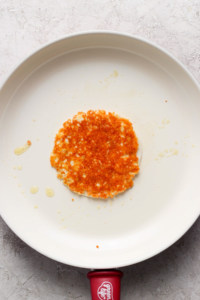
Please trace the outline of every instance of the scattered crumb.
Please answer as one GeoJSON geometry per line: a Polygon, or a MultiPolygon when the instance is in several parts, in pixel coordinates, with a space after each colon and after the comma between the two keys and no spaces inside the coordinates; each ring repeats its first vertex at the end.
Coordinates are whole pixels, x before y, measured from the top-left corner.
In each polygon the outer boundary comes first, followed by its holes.
{"type": "Polygon", "coordinates": [[[170,120],[169,120],[165,118],[165,119],[162,120],[162,124],[165,125],[169,124],[170,122],[170,120]]]}
{"type": "Polygon", "coordinates": [[[14,166],[13,169],[16,170],[22,170],[22,166],[20,165],[18,166],[14,166]]]}
{"type": "Polygon", "coordinates": [[[72,200],[73,203],[75,201],[73,197],[72,200]]]}
{"type": "Polygon", "coordinates": [[[53,197],[54,196],[54,192],[52,188],[51,190],[51,188],[47,187],[45,192],[47,193],[45,194],[49,197],[53,197]]]}
{"type": "Polygon", "coordinates": [[[36,120],[34,119],[31,120],[34,122],[36,122],[36,120]]]}
{"type": "Polygon", "coordinates": [[[96,245],[96,248],[99,249],[99,245],[96,245]]]}
{"type": "Polygon", "coordinates": [[[36,186],[32,186],[30,189],[30,193],[32,194],[36,194],[39,190],[40,189],[36,186]]]}
{"type": "Polygon", "coordinates": [[[170,123],[170,120],[165,118],[161,121],[161,125],[158,126],[159,130],[160,129],[166,128],[164,127],[170,123]]]}
{"type": "Polygon", "coordinates": [[[66,229],[67,227],[68,226],[63,226],[63,229],[66,229]]]}
{"type": "Polygon", "coordinates": [[[36,138],[36,141],[40,141],[40,139],[38,138],[36,138]]]}
{"type": "Polygon", "coordinates": [[[36,209],[39,207],[36,205],[33,207],[36,209]]]}
{"type": "Polygon", "coordinates": [[[101,208],[100,204],[99,206],[98,204],[97,209],[100,210],[101,208]]]}
{"type": "Polygon", "coordinates": [[[64,222],[66,220],[63,218],[62,217],[61,222],[64,222]]]}
{"type": "Polygon", "coordinates": [[[57,211],[58,214],[61,214],[61,211],[57,211]]]}
{"type": "Polygon", "coordinates": [[[197,146],[193,144],[192,143],[192,148],[195,148],[197,146]]]}
{"type": "Polygon", "coordinates": [[[157,160],[158,160],[162,158],[166,158],[171,157],[177,155],[178,155],[179,151],[178,150],[174,148],[169,148],[171,149],[166,149],[158,154],[158,156],[154,159],[157,160]]]}
{"type": "Polygon", "coordinates": [[[173,155],[178,155],[178,153],[179,153],[177,149],[170,149],[171,153],[171,157],[173,155]]]}
{"type": "Polygon", "coordinates": [[[29,139],[26,144],[24,146],[16,148],[14,151],[15,155],[20,155],[24,153],[24,152],[28,150],[31,145],[31,141],[29,139]]]}
{"type": "Polygon", "coordinates": [[[119,76],[119,74],[117,70],[114,70],[112,74],[111,73],[111,77],[115,77],[115,78],[119,76]]]}
{"type": "Polygon", "coordinates": [[[169,102],[167,101],[169,100],[165,100],[165,103],[169,102]]]}
{"type": "Polygon", "coordinates": [[[175,144],[178,145],[178,141],[175,141],[175,144]]]}

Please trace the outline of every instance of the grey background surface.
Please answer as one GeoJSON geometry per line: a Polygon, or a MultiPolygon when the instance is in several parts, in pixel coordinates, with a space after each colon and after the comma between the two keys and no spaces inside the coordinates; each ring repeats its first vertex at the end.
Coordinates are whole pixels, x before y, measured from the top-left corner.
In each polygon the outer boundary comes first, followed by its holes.
{"type": "MultiPolygon", "coordinates": [[[[182,62],[200,83],[200,0],[168,0],[164,1],[156,0],[96,0],[92,1],[88,0],[56,0],[0,0],[0,84],[4,81],[15,65],[36,49],[48,42],[71,33],[89,30],[114,30],[144,37],[156,43],[166,49],[182,62]]],[[[86,275],[88,270],[71,267],[48,259],[29,247],[17,237],[0,218],[0,300],[23,300],[27,299],[34,300],[51,300],[78,299],[83,300],[90,299],[89,284],[86,275]]],[[[123,268],[124,274],[122,281],[122,300],[137,299],[150,300],[154,299],[193,300],[200,300],[200,218],[183,237],[167,250],[153,258],[139,264],[123,268]]],[[[4,200],[0,196],[0,201],[4,200]]]]}

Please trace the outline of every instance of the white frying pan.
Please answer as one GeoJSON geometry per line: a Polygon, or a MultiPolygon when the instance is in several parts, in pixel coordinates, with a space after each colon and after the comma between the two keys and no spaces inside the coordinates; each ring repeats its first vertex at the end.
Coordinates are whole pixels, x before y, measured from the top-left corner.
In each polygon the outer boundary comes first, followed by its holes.
{"type": "MultiPolygon", "coordinates": [[[[41,253],[60,262],[80,267],[100,269],[107,269],[129,265],[146,259],[166,249],[184,234],[199,216],[200,208],[200,190],[199,186],[200,170],[200,91],[196,82],[183,66],[162,49],[144,40],[114,33],[97,32],[71,36],[50,44],[36,52],[22,63],[7,80],[1,90],[0,111],[0,154],[1,166],[0,171],[1,193],[0,211],[3,218],[13,231],[26,243],[41,253]],[[140,164],[140,174],[136,177],[134,187],[112,200],[96,200],[74,194],[57,179],[55,170],[50,167],[49,157],[53,146],[55,134],[65,121],[80,111],[86,111],[90,109],[102,109],[116,113],[132,122],[142,150],[142,158],[140,164]],[[22,156],[17,156],[13,153],[15,148],[24,144],[27,140],[31,140],[32,146],[22,156]],[[48,185],[54,190],[55,196],[50,198],[46,196],[45,189],[48,185]],[[32,194],[28,191],[33,184],[39,187],[38,194],[32,194]]],[[[101,291],[113,293],[111,287],[103,285],[97,299],[102,299],[101,291]]]]}

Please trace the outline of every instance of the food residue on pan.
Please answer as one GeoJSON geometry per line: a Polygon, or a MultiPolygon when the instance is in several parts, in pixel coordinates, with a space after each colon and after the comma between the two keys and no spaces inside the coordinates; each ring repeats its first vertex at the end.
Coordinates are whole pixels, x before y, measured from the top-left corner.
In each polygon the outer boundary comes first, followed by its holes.
{"type": "Polygon", "coordinates": [[[170,123],[170,120],[165,118],[165,119],[162,120],[162,125],[166,125],[170,123]]]}
{"type": "Polygon", "coordinates": [[[102,84],[105,83],[107,87],[109,84],[110,84],[112,79],[115,78],[116,79],[119,75],[118,71],[116,70],[114,70],[108,77],[104,78],[103,82],[102,80],[101,80],[98,82],[102,84]]]}
{"type": "Polygon", "coordinates": [[[178,155],[179,153],[179,151],[178,150],[174,148],[169,148],[171,149],[166,149],[158,154],[158,156],[154,159],[157,160],[158,160],[162,158],[166,158],[178,155]]]}
{"type": "Polygon", "coordinates": [[[170,124],[170,120],[166,118],[164,118],[161,122],[161,126],[160,124],[159,129],[161,129],[165,128],[166,125],[170,124]]]}
{"type": "Polygon", "coordinates": [[[31,194],[36,194],[39,190],[38,186],[31,186],[30,191],[31,194]]]}
{"type": "Polygon", "coordinates": [[[45,191],[47,196],[49,197],[53,197],[54,196],[54,192],[52,188],[48,187],[47,187],[45,191]]]}
{"type": "Polygon", "coordinates": [[[16,166],[14,166],[13,169],[16,170],[22,170],[22,166],[20,165],[16,166]]]}
{"type": "Polygon", "coordinates": [[[133,180],[135,176],[139,171],[139,166],[137,154],[138,148],[138,141],[130,121],[120,117],[114,113],[107,113],[103,110],[95,111],[90,110],[86,113],[80,112],[71,119],[67,120],[57,134],[55,140],[54,148],[50,157],[51,165],[56,169],[58,173],[57,177],[63,181],[71,190],[77,193],[96,198],[111,198],[133,186],[133,180]]]}
{"type": "Polygon", "coordinates": [[[20,155],[27,151],[31,145],[31,141],[29,139],[26,144],[23,146],[15,148],[14,152],[16,155],[20,155]]]}
{"type": "Polygon", "coordinates": [[[114,70],[112,74],[111,73],[110,77],[114,77],[115,78],[119,76],[119,74],[117,70],[114,70]]]}

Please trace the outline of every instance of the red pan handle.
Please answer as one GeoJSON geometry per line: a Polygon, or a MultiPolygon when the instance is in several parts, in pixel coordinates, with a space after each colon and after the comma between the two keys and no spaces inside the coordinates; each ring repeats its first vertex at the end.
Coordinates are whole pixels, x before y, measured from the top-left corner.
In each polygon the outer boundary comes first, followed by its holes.
{"type": "Polygon", "coordinates": [[[108,271],[93,271],[89,272],[87,276],[90,280],[90,284],[91,290],[92,300],[120,300],[120,281],[123,274],[121,271],[114,270],[110,270],[108,271]]]}

